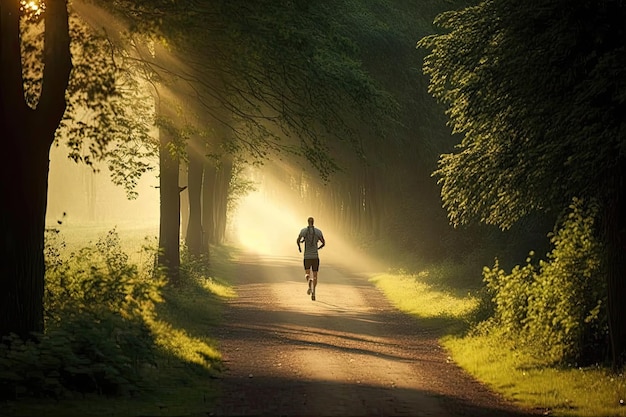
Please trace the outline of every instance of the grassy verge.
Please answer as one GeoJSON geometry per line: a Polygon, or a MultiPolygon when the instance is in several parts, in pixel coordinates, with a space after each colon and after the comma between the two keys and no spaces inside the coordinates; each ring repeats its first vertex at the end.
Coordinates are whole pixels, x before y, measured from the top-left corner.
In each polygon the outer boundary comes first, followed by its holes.
{"type": "MultiPolygon", "coordinates": [[[[142,378],[139,389],[127,395],[111,396],[89,394],[53,399],[20,398],[6,402],[0,402],[0,416],[47,416],[51,417],[96,416],[161,416],[206,415],[217,396],[215,378],[221,368],[221,355],[213,335],[221,320],[221,313],[224,302],[235,295],[226,279],[230,274],[232,249],[227,247],[214,247],[211,254],[211,265],[207,268],[206,264],[187,262],[180,268],[184,278],[182,284],[174,288],[166,286],[162,294],[162,301],[157,304],[152,314],[145,317],[145,322],[152,336],[154,352],[154,362],[141,369],[142,378]]],[[[86,228],[80,231],[80,240],[78,244],[68,238],[68,247],[74,248],[92,243],[105,231],[86,228]]],[[[138,229],[135,233],[124,231],[125,239],[121,246],[140,248],[145,237],[146,230],[138,229]]],[[[129,252],[130,258],[140,262],[141,255],[137,258],[129,252]]]]}
{"type": "Polygon", "coordinates": [[[465,331],[468,327],[468,319],[478,302],[472,295],[472,289],[454,285],[454,275],[460,272],[456,267],[443,265],[424,269],[417,274],[399,273],[378,274],[371,279],[399,309],[415,317],[420,325],[436,327],[440,330],[442,344],[456,363],[478,379],[522,407],[544,409],[552,416],[594,417],[626,416],[626,376],[616,375],[605,369],[597,367],[585,368],[549,368],[537,363],[532,356],[518,349],[510,349],[506,343],[494,336],[466,336],[465,331]]]}

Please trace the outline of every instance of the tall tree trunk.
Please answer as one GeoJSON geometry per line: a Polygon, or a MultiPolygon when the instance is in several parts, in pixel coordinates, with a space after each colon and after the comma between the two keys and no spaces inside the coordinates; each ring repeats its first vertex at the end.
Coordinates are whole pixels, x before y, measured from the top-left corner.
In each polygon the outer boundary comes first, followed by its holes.
{"type": "Polygon", "coordinates": [[[170,132],[166,129],[160,129],[160,225],[158,265],[164,268],[171,283],[175,284],[179,283],[180,251],[180,200],[179,177],[179,157],[171,152],[170,145],[173,140],[170,132]]]}
{"type": "Polygon", "coordinates": [[[202,216],[202,186],[204,158],[200,153],[189,147],[188,154],[189,161],[188,170],[188,185],[189,219],[187,228],[186,239],[187,247],[191,255],[198,257],[206,254],[202,242],[203,231],[202,216]]]}
{"type": "MultiPolygon", "coordinates": [[[[180,191],[181,223],[181,239],[186,241],[187,237],[187,233],[189,218],[189,198],[188,194],[187,189],[180,191]]],[[[188,166],[184,166],[183,164],[180,164],[179,179],[188,178],[188,166]]],[[[179,183],[181,189],[188,184],[179,183]]]]}
{"type": "Polygon", "coordinates": [[[233,165],[232,159],[228,156],[222,158],[218,172],[215,199],[215,238],[214,243],[223,243],[225,239],[227,220],[227,213],[228,201],[230,190],[230,183],[232,175],[233,165]]]}
{"type": "Polygon", "coordinates": [[[71,62],[67,4],[65,0],[50,0],[46,1],[44,48],[44,67],[42,89],[36,110],[29,108],[24,99],[19,28],[19,0],[2,1],[0,8],[0,124],[2,131],[2,145],[7,161],[0,165],[0,195],[4,196],[0,217],[0,337],[14,333],[23,338],[29,337],[32,332],[43,332],[43,298],[45,267],[43,255],[50,147],[66,107],[65,94],[72,66],[71,62]]]}
{"type": "Polygon", "coordinates": [[[368,172],[368,202],[367,213],[369,221],[367,222],[370,226],[372,235],[372,239],[376,240],[381,237],[381,220],[383,216],[382,211],[382,201],[380,198],[380,187],[379,185],[381,176],[377,174],[378,170],[370,169],[368,172]]]}
{"type": "MultiPolygon", "coordinates": [[[[49,148],[40,147],[43,132],[34,129],[27,133],[22,131],[19,135],[6,135],[2,139],[8,139],[10,154],[14,164],[2,164],[0,176],[0,194],[5,196],[0,223],[0,234],[2,238],[0,257],[0,336],[15,333],[23,338],[29,337],[30,333],[43,331],[43,300],[45,268],[44,263],[44,239],[48,170],[49,166],[48,156],[49,148]]],[[[46,132],[47,137],[53,137],[54,133],[46,132]]]]}
{"type": "Polygon", "coordinates": [[[626,192],[622,187],[612,189],[618,190],[608,203],[605,214],[603,225],[606,248],[607,274],[608,319],[613,367],[619,372],[626,363],[626,301],[626,280],[624,276],[626,269],[626,224],[623,217],[624,203],[626,199],[626,192]]]}
{"type": "Polygon", "coordinates": [[[202,223],[204,232],[203,239],[203,245],[207,252],[209,251],[209,244],[214,243],[215,229],[214,206],[214,199],[216,190],[217,172],[215,165],[212,161],[205,160],[204,167],[203,185],[202,194],[202,223]]]}

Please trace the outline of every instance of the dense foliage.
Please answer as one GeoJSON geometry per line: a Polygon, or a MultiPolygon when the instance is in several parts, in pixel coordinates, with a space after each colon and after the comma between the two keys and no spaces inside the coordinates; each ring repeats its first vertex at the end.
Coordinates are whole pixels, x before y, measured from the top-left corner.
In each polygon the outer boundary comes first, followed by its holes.
{"type": "Polygon", "coordinates": [[[442,13],[435,22],[447,32],[426,37],[418,44],[431,50],[424,67],[431,80],[429,92],[448,106],[447,114],[455,131],[464,136],[454,153],[443,156],[437,174],[442,185],[442,197],[452,222],[456,224],[479,220],[507,227],[534,210],[553,209],[559,212],[574,197],[594,196],[602,200],[617,190],[604,186],[612,183],[609,179],[618,175],[626,144],[624,125],[624,48],[626,33],[622,23],[626,10],[621,3],[612,1],[582,2],[573,7],[569,1],[541,0],[532,6],[509,0],[489,0],[461,10],[442,13]]]}
{"type": "Polygon", "coordinates": [[[138,389],[142,368],[154,362],[154,336],[146,323],[154,314],[155,305],[160,299],[164,281],[154,276],[150,268],[139,268],[129,262],[128,256],[121,249],[118,235],[113,231],[92,246],[67,255],[62,249],[64,244],[55,231],[49,231],[46,243],[46,282],[45,303],[46,333],[34,335],[34,339],[26,342],[12,335],[0,344],[0,396],[5,399],[26,396],[44,396],[65,397],[73,391],[112,394],[128,393],[138,389]]]}
{"type": "Polygon", "coordinates": [[[575,199],[568,214],[560,226],[551,236],[552,250],[547,256],[547,260],[536,261],[532,252],[525,266],[515,266],[508,275],[497,263],[491,268],[484,268],[483,277],[486,285],[481,313],[489,317],[476,327],[476,331],[486,331],[504,336],[516,346],[525,348],[534,353],[540,362],[548,364],[584,364],[602,362],[608,359],[606,347],[608,334],[606,314],[606,294],[602,270],[602,253],[600,243],[594,238],[595,220],[597,207],[587,205],[575,199]]]}

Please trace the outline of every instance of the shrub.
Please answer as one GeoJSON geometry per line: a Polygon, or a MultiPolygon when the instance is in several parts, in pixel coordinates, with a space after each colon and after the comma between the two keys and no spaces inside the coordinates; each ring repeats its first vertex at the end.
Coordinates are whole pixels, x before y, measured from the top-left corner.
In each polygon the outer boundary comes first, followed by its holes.
{"type": "Polygon", "coordinates": [[[493,269],[483,268],[483,278],[486,285],[487,293],[493,295],[494,315],[502,329],[511,334],[516,334],[520,332],[524,325],[524,321],[527,316],[530,290],[536,275],[536,271],[535,266],[530,263],[531,258],[527,258],[527,264],[523,267],[515,266],[509,275],[506,275],[504,271],[500,269],[496,259],[493,269]]]}
{"type": "Polygon", "coordinates": [[[558,228],[550,237],[553,248],[544,261],[533,262],[534,253],[527,258],[525,267],[515,266],[509,275],[499,268],[497,260],[493,268],[484,268],[483,275],[485,286],[481,312],[492,311],[492,317],[476,327],[476,330],[499,331],[516,344],[525,346],[535,351],[545,363],[592,362],[603,359],[597,355],[604,351],[607,328],[604,306],[606,297],[601,260],[601,246],[595,238],[594,220],[596,216],[596,208],[574,199],[567,215],[558,228]]]}
{"type": "Polygon", "coordinates": [[[536,342],[545,352],[546,356],[556,362],[565,362],[596,361],[603,358],[588,356],[593,352],[603,352],[604,335],[606,331],[606,315],[603,307],[606,303],[606,293],[604,277],[601,266],[601,247],[594,234],[594,220],[596,216],[595,206],[584,207],[583,202],[575,199],[560,229],[551,235],[551,242],[555,248],[547,255],[547,261],[541,262],[541,272],[537,277],[530,296],[529,309],[525,324],[525,334],[528,339],[536,342]]]}
{"type": "Polygon", "coordinates": [[[163,280],[153,276],[150,270],[140,270],[129,262],[128,256],[121,250],[117,233],[113,230],[91,247],[83,248],[67,257],[63,256],[64,243],[58,232],[50,231],[46,240],[45,334],[35,334],[32,341],[22,341],[15,337],[6,338],[0,346],[0,381],[6,381],[0,387],[0,396],[11,398],[22,396],[58,396],[70,395],[72,391],[114,394],[130,392],[137,388],[142,367],[153,362],[153,337],[145,322],[154,312],[154,304],[160,300],[163,280]]]}

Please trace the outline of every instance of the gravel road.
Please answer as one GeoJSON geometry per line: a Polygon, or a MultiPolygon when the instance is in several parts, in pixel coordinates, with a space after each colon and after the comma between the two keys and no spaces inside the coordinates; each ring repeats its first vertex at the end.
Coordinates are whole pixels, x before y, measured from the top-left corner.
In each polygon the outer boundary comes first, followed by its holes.
{"type": "Polygon", "coordinates": [[[235,284],[238,297],[228,303],[222,325],[217,331],[226,368],[219,382],[222,397],[208,415],[221,416],[507,416],[516,417],[541,415],[540,410],[521,410],[508,403],[471,378],[449,360],[447,353],[440,347],[434,331],[420,328],[416,321],[395,309],[367,279],[365,274],[322,261],[316,300],[312,301],[307,294],[300,258],[246,255],[237,260],[237,276],[235,284]]]}

